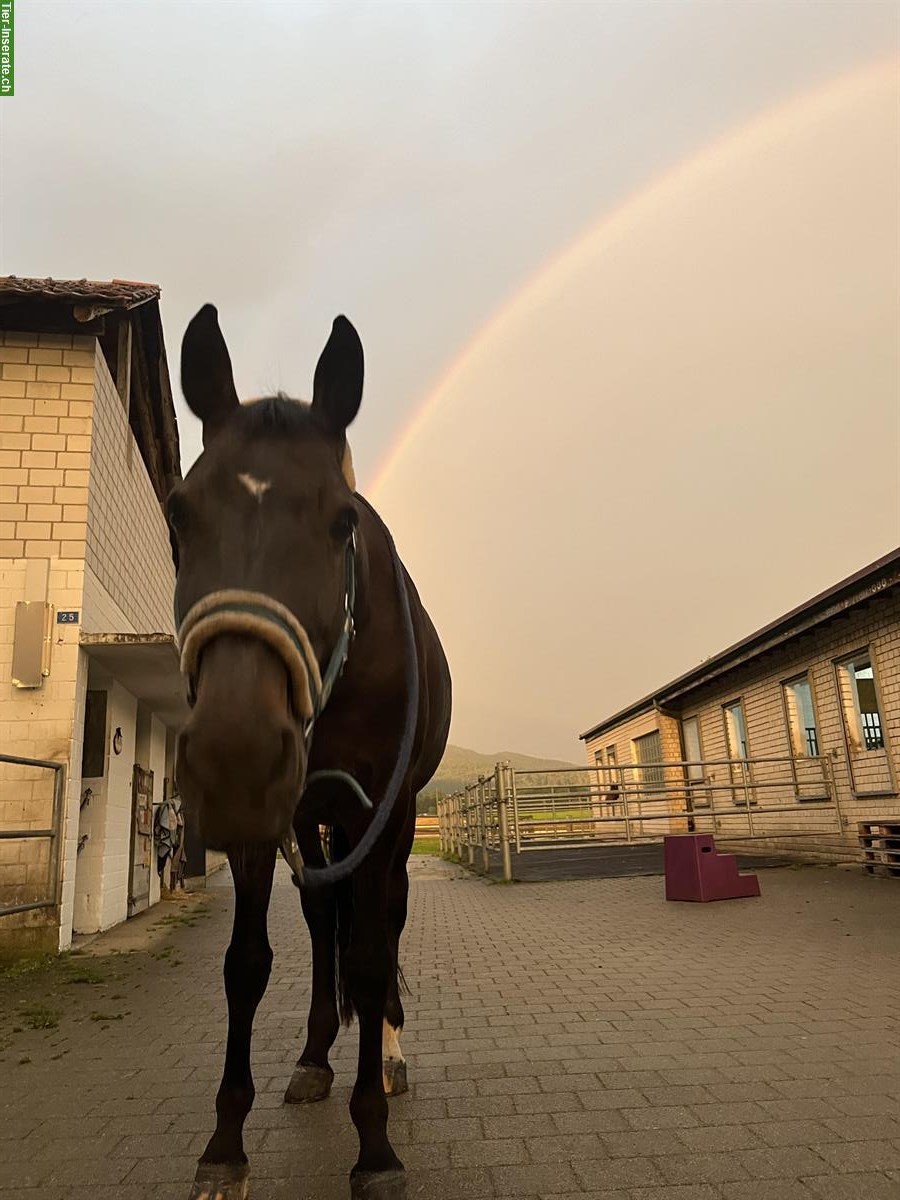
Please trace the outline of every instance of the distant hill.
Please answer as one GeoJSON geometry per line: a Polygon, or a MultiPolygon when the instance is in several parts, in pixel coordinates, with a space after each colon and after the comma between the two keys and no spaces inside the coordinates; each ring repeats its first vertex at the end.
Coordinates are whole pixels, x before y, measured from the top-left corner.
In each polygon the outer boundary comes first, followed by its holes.
{"type": "Polygon", "coordinates": [[[553,770],[563,770],[581,765],[559,760],[545,759],[507,751],[485,754],[451,744],[447,746],[443,759],[433,778],[419,794],[417,806],[418,813],[435,813],[437,797],[452,794],[482,776],[492,775],[497,762],[509,762],[514,770],[523,771],[545,772],[553,770]]]}

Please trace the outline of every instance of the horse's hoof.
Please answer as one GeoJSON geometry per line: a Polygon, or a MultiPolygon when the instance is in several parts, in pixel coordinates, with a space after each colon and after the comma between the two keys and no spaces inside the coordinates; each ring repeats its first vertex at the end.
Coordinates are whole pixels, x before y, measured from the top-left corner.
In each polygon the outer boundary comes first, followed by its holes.
{"type": "Polygon", "coordinates": [[[300,1063],[295,1069],[285,1093],[284,1102],[291,1104],[304,1104],[317,1102],[327,1099],[331,1090],[334,1074],[331,1069],[300,1063]]]}
{"type": "Polygon", "coordinates": [[[383,1059],[383,1073],[384,1089],[387,1096],[396,1096],[408,1092],[407,1064],[403,1059],[383,1059]]]}
{"type": "Polygon", "coordinates": [[[406,1172],[401,1168],[380,1172],[363,1171],[351,1173],[350,1185],[351,1200],[407,1200],[406,1172]]]}
{"type": "Polygon", "coordinates": [[[189,1200],[247,1200],[249,1188],[249,1164],[206,1163],[201,1160],[198,1165],[189,1200]]]}

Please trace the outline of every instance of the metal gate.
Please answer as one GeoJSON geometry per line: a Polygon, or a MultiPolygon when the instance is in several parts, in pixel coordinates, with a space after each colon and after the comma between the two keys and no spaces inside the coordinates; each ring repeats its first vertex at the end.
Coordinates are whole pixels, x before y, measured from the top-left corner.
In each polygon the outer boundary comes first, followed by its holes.
{"type": "Polygon", "coordinates": [[[131,866],[129,886],[128,915],[131,916],[149,907],[152,845],[153,789],[154,776],[152,771],[148,771],[135,764],[133,769],[132,804],[131,866]]]}
{"type": "Polygon", "coordinates": [[[4,867],[0,869],[0,917],[45,908],[54,908],[58,903],[59,879],[60,828],[64,813],[65,765],[59,762],[0,754],[0,842],[6,849],[2,859],[4,867]]]}

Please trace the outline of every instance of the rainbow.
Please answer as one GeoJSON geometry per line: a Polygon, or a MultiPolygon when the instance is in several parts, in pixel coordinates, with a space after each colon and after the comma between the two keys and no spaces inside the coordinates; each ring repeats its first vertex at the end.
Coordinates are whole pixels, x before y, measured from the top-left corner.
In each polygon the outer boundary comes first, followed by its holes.
{"type": "Polygon", "coordinates": [[[560,290],[581,264],[621,239],[653,212],[662,208],[683,188],[696,185],[703,177],[780,140],[784,135],[828,118],[863,93],[896,86],[900,73],[900,58],[893,56],[866,65],[764,112],[734,132],[726,134],[687,159],[680,162],[596,222],[559,253],[539,267],[478,331],[450,364],[425,397],[377,467],[367,492],[375,501],[395,467],[465,371],[487,352],[493,340],[529,312],[533,312],[560,290]]]}

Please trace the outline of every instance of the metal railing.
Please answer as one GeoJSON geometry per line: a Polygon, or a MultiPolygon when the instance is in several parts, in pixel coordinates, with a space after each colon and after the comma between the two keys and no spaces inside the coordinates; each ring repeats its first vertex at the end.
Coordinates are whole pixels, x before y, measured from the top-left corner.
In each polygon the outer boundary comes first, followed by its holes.
{"type": "Polygon", "coordinates": [[[614,765],[536,772],[513,771],[507,763],[498,763],[492,776],[482,777],[460,791],[437,802],[442,851],[488,872],[492,853],[500,853],[504,878],[511,879],[511,854],[548,849],[570,849],[587,846],[654,843],[673,833],[712,833],[730,841],[842,833],[843,825],[828,760],[823,756],[743,758],[614,765]]]}
{"type": "Polygon", "coordinates": [[[64,763],[0,754],[0,917],[53,906],[58,904],[60,823],[62,818],[65,780],[64,763]],[[18,842],[32,843],[36,840],[46,844],[36,852],[30,850],[24,855],[11,853],[9,847],[18,842]]]}

